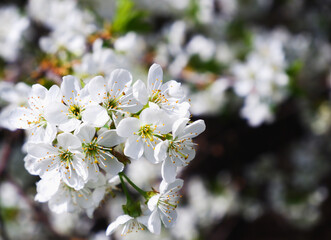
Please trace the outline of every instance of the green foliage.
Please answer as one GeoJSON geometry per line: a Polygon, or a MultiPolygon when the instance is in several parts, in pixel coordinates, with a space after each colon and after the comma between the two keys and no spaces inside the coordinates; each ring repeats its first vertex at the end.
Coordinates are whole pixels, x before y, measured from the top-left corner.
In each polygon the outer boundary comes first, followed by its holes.
{"type": "Polygon", "coordinates": [[[144,11],[135,9],[134,6],[134,2],[131,0],[118,0],[117,3],[116,14],[113,20],[112,29],[113,33],[125,33],[130,31],[143,32],[148,32],[150,29],[150,27],[146,20],[148,13],[144,11]]]}
{"type": "Polygon", "coordinates": [[[17,217],[19,213],[19,209],[12,207],[8,207],[4,208],[1,208],[1,214],[2,218],[6,221],[14,221],[17,217]]]}
{"type": "Polygon", "coordinates": [[[197,0],[190,0],[190,2],[189,6],[186,11],[186,15],[189,16],[187,17],[194,20],[194,22],[197,22],[197,15],[199,11],[199,6],[197,0]]]}
{"type": "Polygon", "coordinates": [[[236,21],[231,22],[228,26],[226,30],[226,35],[229,41],[232,42],[237,43],[240,47],[237,58],[238,57],[240,60],[244,60],[247,54],[251,51],[252,47],[253,39],[253,35],[251,32],[247,27],[244,22],[240,20],[236,20],[236,21]]]}
{"type": "Polygon", "coordinates": [[[225,68],[225,67],[214,59],[211,59],[207,61],[203,61],[198,55],[193,55],[190,59],[188,65],[198,72],[211,72],[216,74],[220,74],[225,68]]]}
{"type": "Polygon", "coordinates": [[[298,60],[296,60],[290,64],[286,70],[286,72],[289,77],[289,88],[293,95],[297,96],[301,96],[304,95],[304,91],[303,90],[298,84],[298,77],[300,73],[303,66],[303,65],[302,61],[298,60]]]}

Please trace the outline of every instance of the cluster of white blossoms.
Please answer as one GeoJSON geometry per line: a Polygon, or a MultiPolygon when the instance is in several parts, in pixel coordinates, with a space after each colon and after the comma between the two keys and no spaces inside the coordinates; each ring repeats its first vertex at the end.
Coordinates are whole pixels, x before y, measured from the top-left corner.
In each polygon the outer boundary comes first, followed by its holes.
{"type": "Polygon", "coordinates": [[[160,233],[162,223],[167,227],[171,227],[177,218],[176,209],[180,196],[179,192],[183,185],[183,181],[177,178],[177,168],[185,166],[195,157],[195,148],[192,139],[205,130],[204,120],[190,121],[189,104],[180,83],[173,80],[163,83],[163,71],[159,65],[153,64],[149,70],[147,84],[140,80],[134,81],[129,71],[122,69],[115,69],[106,80],[103,76],[95,76],[87,84],[73,76],[65,76],[60,87],[55,85],[48,89],[38,84],[33,85],[26,106],[20,107],[11,113],[11,122],[15,127],[28,130],[28,138],[26,149],[25,166],[31,174],[40,176],[41,180],[37,184],[36,201],[48,202],[49,208],[57,213],[85,211],[90,217],[103,199],[117,184],[121,183],[127,202],[123,207],[124,215],[118,217],[107,229],[107,234],[111,234],[118,226],[123,226],[122,235],[141,229],[148,229],[153,233],[160,233]],[[144,158],[154,164],[162,164],[161,171],[162,181],[158,192],[151,187],[150,191],[143,191],[124,174],[125,168],[131,161],[143,161],[144,158]],[[125,184],[131,185],[143,198],[142,202],[133,200],[125,184]]]}
{"type": "Polygon", "coordinates": [[[242,116],[247,119],[251,126],[257,126],[265,122],[270,122],[274,120],[273,107],[285,99],[288,93],[288,89],[289,77],[286,72],[287,64],[282,40],[271,34],[269,35],[258,35],[254,40],[253,47],[253,51],[248,55],[245,63],[237,63],[232,66],[232,72],[235,78],[234,89],[237,95],[245,98],[245,102],[241,112],[242,116]]]}
{"type": "Polygon", "coordinates": [[[9,62],[15,61],[17,59],[19,51],[23,45],[21,40],[25,30],[29,27],[29,20],[25,17],[20,15],[19,9],[14,6],[7,6],[3,7],[0,7],[0,57],[9,62]]]}

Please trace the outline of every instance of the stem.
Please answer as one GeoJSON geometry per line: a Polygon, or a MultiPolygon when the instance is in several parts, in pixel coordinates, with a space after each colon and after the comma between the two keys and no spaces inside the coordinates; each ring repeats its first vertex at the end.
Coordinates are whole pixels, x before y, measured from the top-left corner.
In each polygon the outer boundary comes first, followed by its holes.
{"type": "Polygon", "coordinates": [[[147,192],[144,191],[137,186],[122,172],[118,174],[121,176],[119,177],[123,176],[132,187],[138,192],[147,200],[149,198],[147,192]]]}
{"type": "Polygon", "coordinates": [[[121,183],[123,190],[124,194],[125,193],[127,200],[127,204],[132,202],[131,196],[129,194],[124,182],[123,177],[121,173],[119,173],[119,175],[121,183]]]}

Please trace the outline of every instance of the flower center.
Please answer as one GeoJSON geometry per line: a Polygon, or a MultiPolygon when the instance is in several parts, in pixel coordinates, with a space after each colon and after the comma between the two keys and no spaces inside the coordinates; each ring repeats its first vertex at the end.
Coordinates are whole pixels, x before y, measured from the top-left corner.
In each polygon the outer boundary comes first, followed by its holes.
{"type": "Polygon", "coordinates": [[[69,108],[69,112],[71,116],[80,120],[81,120],[81,111],[82,111],[80,107],[81,106],[75,105],[71,105],[69,108]]]}
{"type": "Polygon", "coordinates": [[[66,150],[59,150],[59,156],[60,160],[66,164],[66,169],[69,169],[69,165],[72,160],[73,160],[73,155],[75,154],[71,153],[68,149],[66,150]]]}
{"type": "Polygon", "coordinates": [[[153,129],[151,124],[147,125],[145,125],[140,128],[138,132],[138,136],[139,135],[143,138],[147,138],[151,141],[153,141],[153,134],[155,129],[153,129]]]}
{"type": "Polygon", "coordinates": [[[168,102],[168,100],[165,96],[165,95],[161,93],[161,90],[153,90],[152,96],[150,97],[149,101],[150,101],[157,104],[166,103],[168,102]]]}
{"type": "Polygon", "coordinates": [[[181,157],[186,160],[187,158],[188,160],[189,155],[182,152],[183,151],[185,146],[183,145],[185,144],[184,141],[180,141],[180,140],[178,141],[169,141],[169,147],[168,152],[170,157],[181,157]]]}
{"type": "Polygon", "coordinates": [[[108,110],[109,111],[116,110],[119,104],[118,103],[116,100],[117,99],[108,98],[106,102],[104,102],[105,106],[108,110]]]}
{"type": "Polygon", "coordinates": [[[98,155],[99,152],[98,145],[97,145],[95,140],[91,141],[93,142],[88,143],[84,143],[83,145],[83,149],[84,153],[88,156],[94,156],[98,155]]]}
{"type": "Polygon", "coordinates": [[[28,125],[34,125],[34,126],[46,128],[47,124],[47,122],[42,114],[40,113],[38,117],[34,118],[37,120],[33,121],[27,121],[28,125]]]}

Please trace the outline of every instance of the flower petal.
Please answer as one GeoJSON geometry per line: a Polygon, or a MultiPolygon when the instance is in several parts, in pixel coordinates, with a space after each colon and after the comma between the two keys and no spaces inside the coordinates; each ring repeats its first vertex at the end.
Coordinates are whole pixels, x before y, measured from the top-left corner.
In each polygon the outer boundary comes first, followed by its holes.
{"type": "Polygon", "coordinates": [[[76,128],[74,135],[78,137],[82,143],[90,143],[93,139],[95,135],[95,128],[87,124],[82,124],[77,130],[76,128]]]}
{"type": "Polygon", "coordinates": [[[125,155],[134,159],[138,159],[142,156],[144,149],[143,145],[143,141],[140,137],[133,135],[127,139],[124,150],[124,153],[125,155]]]}
{"type": "Polygon", "coordinates": [[[97,102],[97,103],[101,103],[104,101],[104,97],[107,97],[106,80],[101,76],[97,76],[93,78],[92,78],[89,83],[88,86],[88,90],[93,100],[97,102]]]}
{"type": "Polygon", "coordinates": [[[173,227],[177,219],[177,212],[175,210],[171,210],[166,214],[162,214],[161,212],[160,216],[163,223],[166,228],[170,228],[173,227]]]}
{"type": "Polygon", "coordinates": [[[148,99],[148,94],[147,89],[145,83],[140,80],[137,80],[133,85],[133,94],[134,98],[138,100],[141,104],[145,105],[147,103],[148,99]]]}
{"type": "Polygon", "coordinates": [[[48,106],[45,112],[45,118],[47,121],[48,122],[52,124],[63,124],[67,122],[68,120],[68,107],[63,104],[59,102],[54,102],[48,106]]]}
{"type": "MultiPolygon", "coordinates": [[[[187,137],[192,138],[197,136],[203,132],[206,128],[206,126],[203,120],[198,120],[188,125],[184,130],[183,136],[184,135],[187,139],[187,137]]],[[[182,135],[181,137],[183,137],[182,135]]]]}
{"type": "Polygon", "coordinates": [[[124,69],[114,69],[116,70],[112,71],[110,78],[110,80],[108,83],[108,90],[112,95],[115,99],[116,98],[120,95],[122,95],[123,91],[130,86],[132,81],[132,77],[131,73],[124,69]]]}
{"type": "Polygon", "coordinates": [[[68,105],[72,105],[74,104],[74,100],[77,95],[77,92],[81,90],[80,84],[77,78],[73,76],[69,75],[63,77],[63,81],[61,85],[61,91],[63,95],[63,101],[68,105]]]}
{"type": "Polygon", "coordinates": [[[68,121],[64,123],[59,125],[58,128],[63,131],[69,133],[67,132],[71,132],[75,130],[80,127],[81,121],[75,118],[70,118],[72,119],[68,119],[68,121]]]}
{"type": "Polygon", "coordinates": [[[170,183],[174,181],[175,181],[177,173],[176,171],[177,169],[176,165],[168,159],[167,159],[163,162],[161,170],[162,177],[165,182],[170,183]]]}
{"type": "Polygon", "coordinates": [[[72,148],[81,148],[82,144],[79,138],[76,136],[72,134],[68,133],[62,133],[57,136],[58,144],[60,146],[65,149],[72,148]]]}
{"type": "Polygon", "coordinates": [[[170,141],[166,140],[164,141],[163,141],[157,144],[155,148],[154,155],[155,159],[159,162],[160,162],[164,161],[167,157],[168,156],[167,152],[168,150],[169,142],[170,141]]]}
{"type": "Polygon", "coordinates": [[[103,161],[103,164],[99,164],[99,166],[112,176],[116,175],[120,172],[123,171],[124,166],[123,163],[119,162],[116,157],[111,157],[104,155],[105,158],[106,156],[106,160],[99,159],[101,160],[99,161],[103,161]]]}
{"type": "Polygon", "coordinates": [[[188,118],[183,118],[176,120],[173,125],[172,127],[173,139],[174,139],[179,136],[179,135],[183,133],[185,127],[189,120],[188,118]]]}
{"type": "Polygon", "coordinates": [[[113,233],[114,230],[120,225],[124,224],[134,218],[128,215],[122,215],[118,217],[117,218],[117,219],[108,226],[106,231],[106,235],[108,236],[113,233]]]}
{"type": "Polygon", "coordinates": [[[148,74],[147,85],[150,96],[151,95],[155,92],[153,91],[160,89],[161,85],[162,85],[163,75],[163,71],[160,65],[156,64],[153,64],[150,68],[148,74]]]}
{"type": "Polygon", "coordinates": [[[95,127],[102,127],[108,122],[110,118],[108,114],[106,109],[101,106],[97,104],[90,104],[92,105],[88,105],[82,113],[82,119],[83,121],[92,125],[95,127]]]}
{"type": "Polygon", "coordinates": [[[170,183],[168,183],[164,181],[161,182],[160,187],[160,193],[163,194],[167,193],[168,191],[172,190],[173,194],[174,193],[178,191],[182,188],[184,181],[181,179],[176,179],[176,180],[170,183]]]}
{"type": "Polygon", "coordinates": [[[42,179],[36,184],[37,188],[37,195],[35,196],[35,200],[41,202],[46,202],[50,200],[51,198],[58,190],[61,182],[60,176],[57,171],[56,173],[42,179]]]}
{"type": "Polygon", "coordinates": [[[111,129],[104,132],[99,136],[98,135],[97,144],[106,147],[112,147],[124,142],[125,140],[125,138],[118,136],[117,132],[115,129],[111,129]]]}
{"type": "Polygon", "coordinates": [[[118,125],[116,130],[118,135],[122,137],[128,137],[132,135],[139,130],[140,124],[140,120],[136,118],[130,117],[128,118],[126,118],[120,121],[118,125]]]}
{"type": "Polygon", "coordinates": [[[161,231],[161,222],[159,214],[157,210],[153,211],[148,220],[148,230],[153,233],[159,235],[161,231]]]}
{"type": "Polygon", "coordinates": [[[155,194],[157,195],[152,196],[149,200],[147,204],[150,211],[154,211],[157,207],[158,202],[160,197],[160,194],[155,194]]]}

